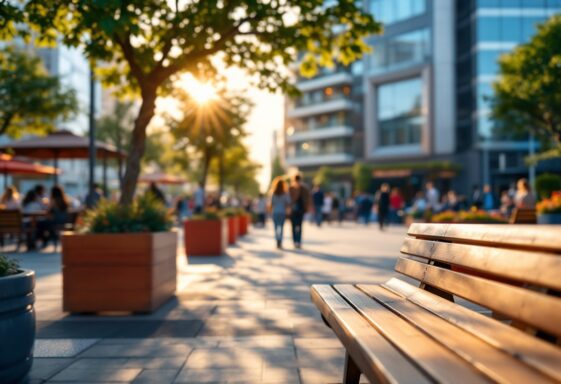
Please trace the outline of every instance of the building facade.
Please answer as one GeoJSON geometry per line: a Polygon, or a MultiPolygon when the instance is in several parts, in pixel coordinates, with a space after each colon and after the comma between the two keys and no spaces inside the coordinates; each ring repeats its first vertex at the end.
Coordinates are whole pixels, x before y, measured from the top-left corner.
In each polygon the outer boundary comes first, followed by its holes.
{"type": "Polygon", "coordinates": [[[287,102],[287,163],[309,172],[323,165],[344,167],[359,161],[372,164],[374,168],[372,189],[385,180],[410,191],[419,190],[426,179],[437,179],[444,189],[452,188],[467,193],[475,184],[491,183],[496,190],[507,188],[517,177],[528,177],[528,169],[523,160],[535,144],[524,137],[512,137],[497,134],[489,117],[488,96],[497,73],[497,61],[500,55],[529,40],[536,30],[536,26],[561,9],[561,0],[370,0],[362,3],[384,26],[384,33],[368,38],[373,51],[349,70],[340,69],[297,83],[303,94],[300,100],[287,102]]]}

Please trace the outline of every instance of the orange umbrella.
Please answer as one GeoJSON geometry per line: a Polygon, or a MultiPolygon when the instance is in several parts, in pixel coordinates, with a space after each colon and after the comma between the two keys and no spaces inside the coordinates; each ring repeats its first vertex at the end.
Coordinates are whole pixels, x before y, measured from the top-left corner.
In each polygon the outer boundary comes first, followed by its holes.
{"type": "Polygon", "coordinates": [[[156,172],[154,173],[142,175],[139,179],[139,183],[146,183],[167,184],[173,184],[178,185],[185,184],[186,180],[182,178],[168,174],[160,172],[156,172]]]}
{"type": "Polygon", "coordinates": [[[5,154],[0,154],[0,172],[4,174],[4,186],[6,186],[6,179],[8,174],[23,174],[46,175],[57,175],[61,173],[59,169],[52,167],[33,163],[21,160],[15,160],[12,156],[5,154]]]}

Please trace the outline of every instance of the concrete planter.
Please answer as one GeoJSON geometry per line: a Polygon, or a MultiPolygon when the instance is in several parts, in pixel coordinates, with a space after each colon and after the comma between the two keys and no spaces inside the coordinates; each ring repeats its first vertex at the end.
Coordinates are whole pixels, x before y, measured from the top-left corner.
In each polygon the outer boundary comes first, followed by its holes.
{"type": "Polygon", "coordinates": [[[184,222],[185,237],[185,249],[187,256],[218,256],[224,253],[227,245],[228,235],[228,224],[226,219],[221,219],[217,220],[188,220],[184,222]]]}
{"type": "Polygon", "coordinates": [[[177,232],[159,232],[155,233],[91,234],[65,233],[62,237],[63,287],[63,310],[71,312],[94,312],[111,311],[152,312],[174,296],[176,288],[176,260],[177,232]]]}
{"type": "Polygon", "coordinates": [[[0,383],[16,383],[22,381],[27,375],[31,368],[33,360],[33,347],[35,339],[35,329],[36,321],[34,307],[35,271],[23,270],[20,273],[0,278],[0,383]]]}
{"type": "Polygon", "coordinates": [[[537,223],[540,224],[561,224],[561,213],[548,213],[546,214],[539,214],[537,218],[537,223]]]}

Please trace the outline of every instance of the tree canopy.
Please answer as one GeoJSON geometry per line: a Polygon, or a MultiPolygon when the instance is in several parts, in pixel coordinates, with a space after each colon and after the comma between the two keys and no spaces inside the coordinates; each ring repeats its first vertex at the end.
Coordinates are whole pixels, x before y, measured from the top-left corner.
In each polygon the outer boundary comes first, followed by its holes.
{"type": "Polygon", "coordinates": [[[0,50],[0,135],[7,135],[11,137],[18,137],[24,134],[35,133],[45,133],[55,129],[55,123],[60,119],[64,120],[73,116],[78,110],[78,104],[74,90],[63,86],[58,77],[49,75],[43,66],[40,59],[20,49],[12,47],[5,47],[0,50]]]}
{"type": "Polygon", "coordinates": [[[54,42],[59,35],[64,44],[82,47],[92,60],[102,60],[109,63],[97,72],[106,83],[120,87],[123,91],[141,94],[142,102],[133,131],[121,201],[128,204],[132,201],[146,142],[146,129],[154,114],[156,96],[169,90],[173,76],[182,72],[190,72],[200,78],[210,78],[216,70],[216,61],[221,61],[223,65],[240,67],[258,79],[258,85],[264,89],[293,91],[289,73],[279,69],[297,61],[299,53],[304,52],[300,66],[304,74],[313,75],[319,66],[331,66],[336,63],[350,64],[368,50],[364,37],[380,30],[380,26],[352,0],[341,0],[325,5],[323,0],[248,1],[244,0],[202,0],[196,1],[140,0],[135,2],[86,0],[77,1],[59,0],[30,0],[25,7],[26,17],[43,41],[54,42]]]}
{"type": "Polygon", "coordinates": [[[534,133],[537,137],[542,139],[546,152],[537,158],[561,157],[561,43],[561,15],[557,15],[539,27],[536,35],[529,42],[518,47],[511,53],[504,55],[500,60],[500,75],[493,87],[496,95],[491,99],[492,111],[492,116],[504,129],[534,133]]]}

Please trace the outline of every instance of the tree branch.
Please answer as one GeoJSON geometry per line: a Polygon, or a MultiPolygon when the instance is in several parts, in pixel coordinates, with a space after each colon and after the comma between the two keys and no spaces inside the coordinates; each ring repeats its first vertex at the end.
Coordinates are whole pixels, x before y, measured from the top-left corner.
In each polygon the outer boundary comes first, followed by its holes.
{"type": "Polygon", "coordinates": [[[126,37],[122,38],[117,34],[114,34],[114,40],[120,47],[122,51],[124,56],[130,67],[132,75],[136,78],[140,86],[142,84],[145,78],[145,75],[137,60],[136,59],[134,49],[130,41],[130,36],[127,32],[126,37]]]}

